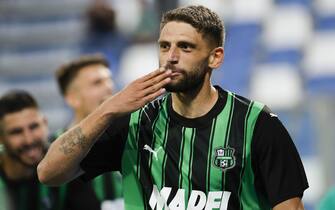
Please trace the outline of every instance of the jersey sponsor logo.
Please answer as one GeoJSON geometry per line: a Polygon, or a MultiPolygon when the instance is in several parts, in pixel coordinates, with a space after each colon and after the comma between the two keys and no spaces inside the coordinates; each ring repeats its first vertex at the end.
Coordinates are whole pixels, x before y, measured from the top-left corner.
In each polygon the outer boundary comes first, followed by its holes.
{"type": "Polygon", "coordinates": [[[234,155],[235,150],[233,148],[225,147],[227,148],[219,147],[217,148],[215,148],[214,159],[213,164],[218,168],[225,170],[233,168],[235,165],[236,159],[234,155]]]}
{"type": "Polygon", "coordinates": [[[228,206],[229,199],[232,192],[226,191],[212,191],[208,192],[208,195],[201,191],[196,190],[192,190],[189,198],[186,204],[185,197],[185,189],[178,189],[178,190],[169,204],[166,204],[172,190],[172,187],[163,187],[160,192],[155,184],[149,201],[149,206],[153,209],[162,210],[163,208],[166,210],[203,210],[203,209],[207,210],[218,209],[223,210],[227,210],[228,206]]]}
{"type": "Polygon", "coordinates": [[[146,144],[145,144],[143,148],[143,150],[146,150],[153,154],[154,158],[157,160],[158,160],[157,153],[163,148],[161,146],[159,147],[155,150],[151,148],[151,147],[146,144]]]}

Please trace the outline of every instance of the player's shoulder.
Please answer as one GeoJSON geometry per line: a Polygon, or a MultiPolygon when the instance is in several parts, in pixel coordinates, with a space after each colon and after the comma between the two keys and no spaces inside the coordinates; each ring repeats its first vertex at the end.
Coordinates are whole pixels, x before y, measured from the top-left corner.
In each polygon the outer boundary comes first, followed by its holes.
{"type": "Polygon", "coordinates": [[[243,107],[244,108],[258,110],[258,112],[270,113],[271,111],[266,105],[261,102],[257,101],[258,100],[253,100],[243,96],[230,92],[229,91],[230,96],[231,94],[234,100],[234,103],[238,105],[239,107],[243,107]]]}
{"type": "Polygon", "coordinates": [[[256,100],[250,99],[246,97],[230,92],[227,92],[232,95],[234,99],[235,107],[243,107],[243,109],[251,109],[255,110],[258,114],[257,121],[265,122],[270,121],[279,121],[277,114],[275,113],[265,104],[256,100]]]}

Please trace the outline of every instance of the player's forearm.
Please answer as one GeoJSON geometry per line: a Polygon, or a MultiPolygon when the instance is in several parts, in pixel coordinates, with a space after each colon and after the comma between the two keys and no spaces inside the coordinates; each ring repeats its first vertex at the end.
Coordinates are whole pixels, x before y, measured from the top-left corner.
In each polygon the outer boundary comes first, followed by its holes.
{"type": "Polygon", "coordinates": [[[76,176],[80,170],[80,163],[95,142],[100,133],[104,130],[108,123],[112,118],[111,116],[104,113],[101,107],[86,118],[76,126],[69,130],[54,141],[51,145],[46,155],[39,165],[37,170],[39,179],[41,182],[49,185],[58,185],[71,180],[76,176]]]}
{"type": "Polygon", "coordinates": [[[134,81],[124,89],[108,99],[95,111],[77,125],[59,137],[51,146],[45,157],[38,166],[38,175],[41,182],[50,185],[58,185],[74,178],[80,170],[80,163],[95,142],[97,138],[107,126],[108,123],[116,117],[133,112],[156,98],[166,92],[163,87],[171,81],[170,77],[172,72],[162,67],[162,68],[148,74],[134,81]]]}

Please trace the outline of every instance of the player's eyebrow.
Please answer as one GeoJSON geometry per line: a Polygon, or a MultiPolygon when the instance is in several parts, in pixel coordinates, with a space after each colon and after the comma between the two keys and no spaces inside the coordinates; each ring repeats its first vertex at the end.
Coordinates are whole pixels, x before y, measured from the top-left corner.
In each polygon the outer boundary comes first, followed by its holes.
{"type": "Polygon", "coordinates": [[[7,131],[9,132],[6,132],[10,135],[13,135],[18,134],[24,131],[23,130],[23,129],[19,127],[14,127],[16,128],[13,128],[7,131]]]}
{"type": "Polygon", "coordinates": [[[191,48],[196,48],[197,45],[195,45],[197,44],[189,41],[181,41],[177,43],[177,46],[181,46],[185,45],[191,48]]]}

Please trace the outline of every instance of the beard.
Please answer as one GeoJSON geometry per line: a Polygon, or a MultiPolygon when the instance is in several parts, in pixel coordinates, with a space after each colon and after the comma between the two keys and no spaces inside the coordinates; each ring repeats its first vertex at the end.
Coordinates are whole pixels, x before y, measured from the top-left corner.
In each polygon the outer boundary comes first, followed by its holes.
{"type": "MultiPolygon", "coordinates": [[[[188,70],[188,71],[184,69],[178,69],[178,72],[182,75],[178,75],[182,77],[182,78],[177,81],[172,81],[164,87],[168,92],[189,92],[196,89],[201,86],[203,85],[207,71],[207,68],[208,64],[207,59],[201,63],[196,67],[192,67],[192,69],[188,70]]],[[[168,64],[166,68],[172,70],[172,72],[176,69],[174,65],[172,64],[168,64]]]]}
{"type": "MultiPolygon", "coordinates": [[[[14,149],[9,146],[11,145],[5,144],[5,152],[12,158],[16,160],[22,164],[28,167],[37,167],[37,166],[41,160],[34,162],[31,163],[27,161],[22,157],[23,153],[24,153],[31,149],[39,148],[43,153],[45,152],[47,147],[46,142],[45,144],[43,140],[37,140],[33,143],[28,145],[27,144],[20,147],[21,148],[14,149]]],[[[44,154],[42,154],[41,158],[43,158],[44,154]]]]}

